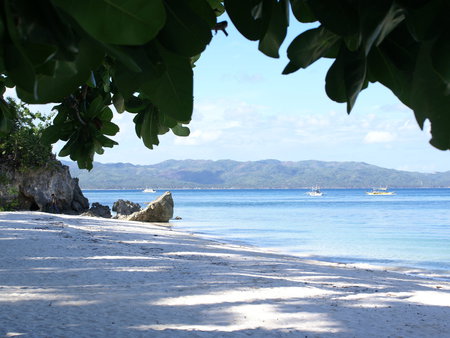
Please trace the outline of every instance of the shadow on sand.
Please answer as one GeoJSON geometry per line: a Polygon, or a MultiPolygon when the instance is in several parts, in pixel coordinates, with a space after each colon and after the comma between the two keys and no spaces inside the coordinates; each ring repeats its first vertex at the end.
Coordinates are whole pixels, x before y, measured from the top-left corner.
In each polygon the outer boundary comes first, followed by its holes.
{"type": "Polygon", "coordinates": [[[448,330],[450,284],[381,271],[363,270],[280,255],[253,248],[223,244],[163,228],[135,222],[125,222],[27,212],[23,213],[0,213],[0,329],[0,334],[6,336],[21,335],[27,337],[245,337],[316,337],[443,336],[448,330]]]}

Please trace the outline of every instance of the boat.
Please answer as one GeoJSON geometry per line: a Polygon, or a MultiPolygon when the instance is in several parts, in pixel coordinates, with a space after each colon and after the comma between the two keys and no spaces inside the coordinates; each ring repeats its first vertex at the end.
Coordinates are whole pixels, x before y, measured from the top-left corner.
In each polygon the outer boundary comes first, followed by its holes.
{"type": "Polygon", "coordinates": [[[311,191],[306,192],[307,195],[316,197],[317,196],[323,196],[323,191],[322,193],[319,187],[313,187],[311,190],[311,191]]]}
{"type": "Polygon", "coordinates": [[[147,188],[142,191],[145,193],[155,193],[156,191],[156,190],[149,188],[147,188]]]}
{"type": "Polygon", "coordinates": [[[388,191],[387,187],[383,187],[385,188],[373,188],[372,191],[366,192],[367,195],[395,195],[395,192],[391,191],[388,191]]]}

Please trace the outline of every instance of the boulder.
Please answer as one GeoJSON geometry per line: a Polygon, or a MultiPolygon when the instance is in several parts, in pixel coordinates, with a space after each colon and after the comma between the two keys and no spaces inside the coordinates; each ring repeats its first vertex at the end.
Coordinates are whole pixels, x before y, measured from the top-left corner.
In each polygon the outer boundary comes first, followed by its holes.
{"type": "Polygon", "coordinates": [[[139,211],[141,211],[141,206],[137,203],[136,203],[126,200],[119,199],[118,201],[114,202],[112,209],[112,211],[116,212],[118,216],[122,215],[126,215],[127,216],[139,211]]]}
{"type": "Polygon", "coordinates": [[[144,210],[132,214],[126,219],[131,221],[152,222],[167,222],[173,217],[173,213],[174,203],[170,192],[165,192],[165,193],[149,204],[144,210]]]}
{"type": "Polygon", "coordinates": [[[111,211],[109,207],[110,206],[104,206],[97,202],[93,202],[91,206],[88,211],[82,214],[82,216],[100,217],[105,218],[112,218],[111,211]]]}
{"type": "Polygon", "coordinates": [[[58,161],[51,161],[44,167],[22,170],[18,170],[4,165],[0,165],[0,207],[7,209],[16,210],[52,211],[67,213],[78,214],[88,209],[89,205],[88,199],[84,197],[78,184],[78,180],[71,177],[68,167],[63,165],[58,161]],[[52,203],[52,194],[55,194],[55,203],[52,203]]]}

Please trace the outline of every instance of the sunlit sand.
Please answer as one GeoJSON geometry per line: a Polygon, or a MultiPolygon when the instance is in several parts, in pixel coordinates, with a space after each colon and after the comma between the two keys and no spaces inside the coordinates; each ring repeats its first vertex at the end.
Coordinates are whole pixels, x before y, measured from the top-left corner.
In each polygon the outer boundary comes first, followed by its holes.
{"type": "Polygon", "coordinates": [[[450,330],[450,283],[375,269],[366,269],[343,265],[311,261],[256,248],[220,243],[175,230],[166,225],[162,225],[30,212],[2,212],[0,218],[0,336],[49,337],[324,337],[448,337],[450,330]]]}

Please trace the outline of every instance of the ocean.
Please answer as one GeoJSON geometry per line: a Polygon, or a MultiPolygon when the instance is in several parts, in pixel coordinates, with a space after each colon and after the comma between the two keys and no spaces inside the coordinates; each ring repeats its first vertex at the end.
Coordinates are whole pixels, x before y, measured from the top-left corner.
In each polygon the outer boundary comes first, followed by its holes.
{"type": "MultiPolygon", "coordinates": [[[[365,266],[379,266],[425,276],[450,280],[450,189],[397,189],[394,196],[370,196],[360,189],[324,189],[322,197],[311,197],[306,194],[307,190],[171,190],[175,205],[174,214],[182,219],[171,221],[173,228],[194,233],[216,240],[255,246],[316,260],[365,266]]],[[[144,206],[162,194],[163,190],[151,193],[134,190],[82,190],[90,202],[96,202],[111,206],[118,199],[129,200],[144,206]]]]}

